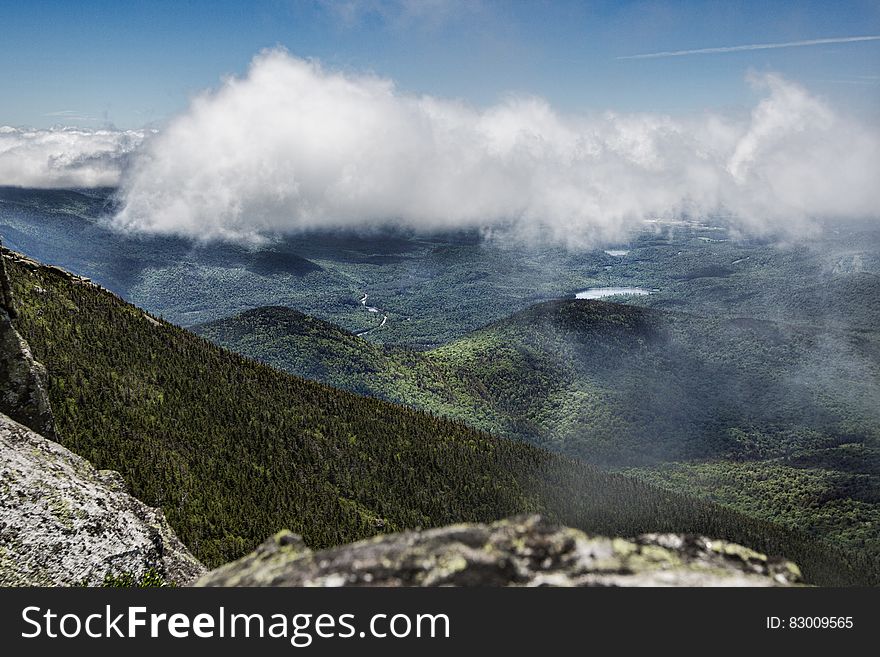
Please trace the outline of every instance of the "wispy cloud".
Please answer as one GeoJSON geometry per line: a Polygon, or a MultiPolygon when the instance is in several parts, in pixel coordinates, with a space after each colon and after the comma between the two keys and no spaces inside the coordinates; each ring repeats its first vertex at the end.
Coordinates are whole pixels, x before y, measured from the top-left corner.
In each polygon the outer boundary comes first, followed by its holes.
{"type": "Polygon", "coordinates": [[[95,122],[101,120],[96,117],[74,110],[59,110],[42,114],[47,117],[53,117],[66,120],[67,121],[82,121],[95,122]]]}
{"type": "Polygon", "coordinates": [[[615,59],[621,60],[647,59],[706,54],[716,54],[734,52],[762,50],[812,46],[830,44],[838,44],[880,40],[880,35],[868,35],[864,36],[838,37],[775,43],[752,44],[672,51],[665,51],[632,55],[620,56],[615,59]]]}
{"type": "Polygon", "coordinates": [[[872,79],[867,76],[850,76],[852,77],[847,77],[832,79],[815,79],[814,82],[863,86],[875,86],[880,85],[880,79],[872,79]]]}

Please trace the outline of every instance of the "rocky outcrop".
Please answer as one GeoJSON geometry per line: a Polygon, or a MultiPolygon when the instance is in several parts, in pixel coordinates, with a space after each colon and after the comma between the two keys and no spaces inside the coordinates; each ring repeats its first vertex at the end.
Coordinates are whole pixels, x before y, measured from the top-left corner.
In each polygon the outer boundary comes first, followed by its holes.
{"type": "Polygon", "coordinates": [[[370,540],[318,552],[311,552],[298,536],[285,531],[277,534],[244,558],[214,570],[197,581],[196,586],[661,586],[782,586],[800,583],[800,571],[790,562],[773,559],[738,545],[701,537],[672,534],[650,534],[631,540],[591,536],[547,521],[538,516],[522,516],[489,524],[461,524],[437,529],[380,536],[370,540]]]}
{"type": "Polygon", "coordinates": [[[107,574],[138,577],[151,569],[170,582],[187,583],[205,572],[203,567],[177,538],[160,510],[149,507],[127,493],[122,477],[116,472],[96,470],[93,466],[52,440],[57,437],[46,388],[47,375],[13,325],[15,309],[4,257],[13,257],[28,265],[39,266],[20,256],[6,253],[0,260],[0,585],[45,586],[101,583],[107,574]]]}
{"type": "Polygon", "coordinates": [[[106,574],[139,576],[152,568],[168,581],[184,584],[204,573],[204,568],[177,538],[159,509],[149,507],[127,493],[121,477],[117,472],[97,470],[82,458],[4,415],[0,415],[0,586],[51,586],[101,583],[106,574]]]}
{"type": "Polygon", "coordinates": [[[29,347],[13,326],[12,320],[15,315],[15,311],[10,282],[6,271],[4,258],[0,256],[0,412],[10,417],[49,438],[56,438],[55,428],[46,388],[47,374],[42,365],[34,360],[29,347]]]}

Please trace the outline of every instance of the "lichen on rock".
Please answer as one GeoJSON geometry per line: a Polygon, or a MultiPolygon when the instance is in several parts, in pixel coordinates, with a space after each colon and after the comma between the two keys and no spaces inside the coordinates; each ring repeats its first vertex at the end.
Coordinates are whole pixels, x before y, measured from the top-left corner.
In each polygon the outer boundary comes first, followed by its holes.
{"type": "Polygon", "coordinates": [[[318,552],[309,550],[298,536],[285,531],[275,535],[250,554],[237,561],[214,570],[197,581],[196,586],[776,586],[800,583],[800,571],[790,562],[774,559],[727,542],[680,534],[648,534],[632,540],[592,536],[533,515],[516,517],[489,524],[461,524],[435,529],[384,535],[365,541],[318,552]]]}
{"type": "Polygon", "coordinates": [[[106,575],[140,575],[152,569],[169,582],[184,584],[204,573],[204,568],[177,538],[160,510],[147,506],[127,493],[120,474],[111,471],[97,470],[87,461],[0,413],[0,586],[50,586],[88,584],[101,584],[106,575]]]}

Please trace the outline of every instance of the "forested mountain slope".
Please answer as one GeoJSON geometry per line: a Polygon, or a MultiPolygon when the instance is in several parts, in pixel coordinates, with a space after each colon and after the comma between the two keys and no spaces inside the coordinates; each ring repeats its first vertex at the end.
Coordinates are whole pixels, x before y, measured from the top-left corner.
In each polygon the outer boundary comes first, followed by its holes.
{"type": "Polygon", "coordinates": [[[287,526],[300,534],[315,549],[401,528],[439,525],[455,521],[484,521],[526,511],[539,511],[570,525],[605,534],[631,535],[648,531],[681,531],[727,538],[770,554],[780,554],[800,563],[810,581],[841,584],[874,581],[871,564],[787,530],[692,498],[665,492],[634,479],[615,475],[516,441],[497,438],[452,421],[306,381],[226,351],[182,329],[157,320],[111,294],[62,271],[13,257],[8,263],[19,305],[18,327],[48,371],[50,395],[62,443],[100,468],[120,470],[139,500],[163,508],[179,537],[206,563],[213,566],[244,554],[273,532],[287,526]]]}
{"type": "Polygon", "coordinates": [[[785,324],[747,318],[713,318],[599,301],[565,300],[539,304],[428,353],[378,345],[287,308],[261,308],[194,329],[221,345],[300,375],[455,418],[497,434],[515,437],[608,467],[633,469],[662,485],[727,503],[741,510],[877,554],[880,526],[880,339],[875,332],[785,324]]]}

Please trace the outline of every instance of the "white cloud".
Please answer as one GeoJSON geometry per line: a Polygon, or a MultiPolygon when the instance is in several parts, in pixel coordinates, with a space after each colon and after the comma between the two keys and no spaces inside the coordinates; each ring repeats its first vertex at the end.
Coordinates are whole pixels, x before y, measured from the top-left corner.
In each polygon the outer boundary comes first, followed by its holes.
{"type": "Polygon", "coordinates": [[[514,98],[481,110],[460,102],[402,93],[388,80],[373,76],[338,74],[276,50],[258,55],[245,77],[227,79],[219,89],[196,98],[189,109],[156,132],[72,129],[34,130],[0,127],[0,184],[48,187],[114,185],[120,180],[121,210],[111,221],[120,229],[203,238],[257,241],[274,235],[316,228],[365,228],[392,224],[422,230],[470,228],[576,245],[618,239],[644,219],[718,213],[729,215],[744,231],[799,230],[816,218],[879,217],[880,201],[880,130],[845,117],[798,85],[774,75],[753,76],[750,81],[763,95],[748,117],[711,113],[683,118],[650,114],[564,115],[539,98],[514,98]]]}
{"type": "Polygon", "coordinates": [[[144,139],[144,131],[91,130],[78,128],[60,128],[45,130],[30,130],[0,125],[0,185],[8,185],[32,187],[79,187],[112,186],[118,183],[121,170],[127,158],[144,139]]]}
{"type": "Polygon", "coordinates": [[[812,218],[877,216],[880,205],[880,141],[877,129],[840,118],[824,101],[776,75],[755,76],[752,81],[765,95],[748,117],[735,118],[709,113],[685,119],[649,114],[562,115],[539,98],[514,98],[482,110],[458,102],[402,93],[386,78],[337,74],[277,50],[258,55],[246,77],[229,79],[218,90],[195,99],[191,107],[146,144],[122,182],[124,205],[114,222],[121,228],[210,239],[248,240],[305,229],[399,225],[420,229],[483,228],[572,243],[614,239],[643,219],[687,213],[730,213],[746,229],[798,229],[812,218]]]}
{"type": "Polygon", "coordinates": [[[838,116],[827,103],[809,94],[806,90],[775,75],[751,76],[751,83],[768,94],[754,109],[745,130],[739,134],[726,168],[735,183],[722,195],[722,201],[745,223],[753,228],[768,224],[772,226],[814,218],[880,218],[880,187],[875,183],[880,177],[880,133],[876,126],[868,126],[838,116]]]}

